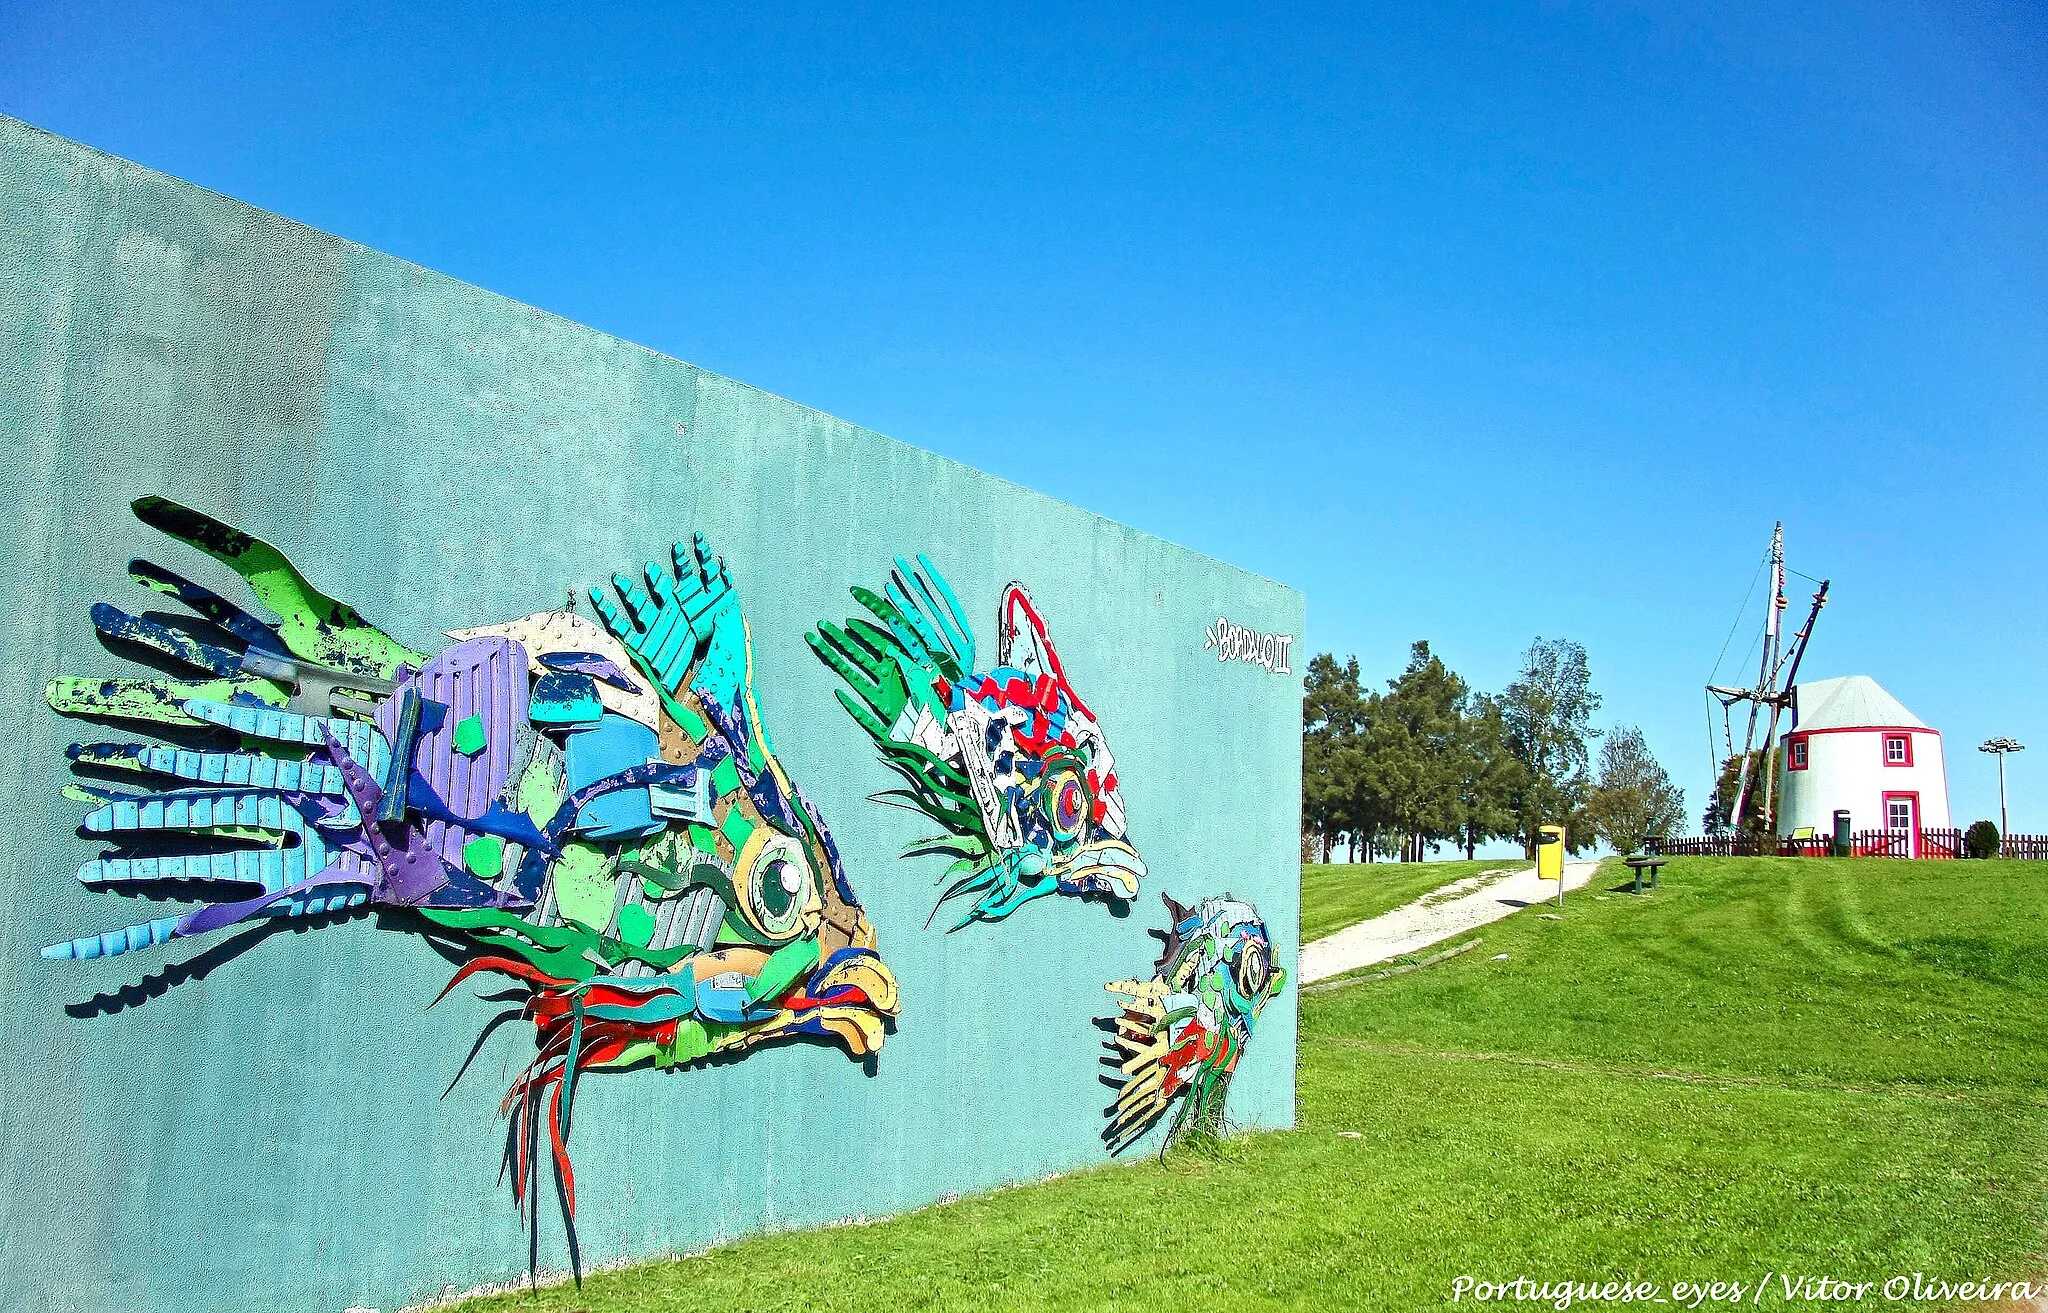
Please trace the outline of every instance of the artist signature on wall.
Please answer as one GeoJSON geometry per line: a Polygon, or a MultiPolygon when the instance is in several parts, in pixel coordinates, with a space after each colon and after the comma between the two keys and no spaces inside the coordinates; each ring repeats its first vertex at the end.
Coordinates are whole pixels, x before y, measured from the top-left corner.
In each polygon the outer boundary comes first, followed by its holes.
{"type": "Polygon", "coordinates": [[[1219,661],[1237,660],[1259,665],[1275,675],[1289,675],[1293,673],[1288,662],[1293,636],[1263,633],[1237,624],[1220,615],[1215,623],[1207,628],[1204,650],[1217,650],[1219,661]]]}

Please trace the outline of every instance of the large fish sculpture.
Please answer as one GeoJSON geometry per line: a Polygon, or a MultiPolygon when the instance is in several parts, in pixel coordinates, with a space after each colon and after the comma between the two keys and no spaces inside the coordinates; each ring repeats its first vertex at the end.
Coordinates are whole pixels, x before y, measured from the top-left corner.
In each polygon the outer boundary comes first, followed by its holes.
{"type": "Polygon", "coordinates": [[[1172,926],[1151,980],[1119,980],[1104,987],[1122,1000],[1119,1015],[1112,1020],[1106,1063],[1116,1069],[1117,1096],[1110,1108],[1103,1139],[1113,1153],[1121,1152],[1172,1111],[1164,1146],[1193,1131],[1221,1132],[1228,1086],[1265,1004],[1284,988],[1288,973],[1276,964],[1267,928],[1252,905],[1228,895],[1210,897],[1191,909],[1162,894],[1172,926]]]}
{"type": "Polygon", "coordinates": [[[381,921],[448,940],[465,959],[447,988],[482,972],[518,982],[537,1049],[506,1095],[508,1176],[530,1222],[545,1147],[573,1229],[574,1180],[567,1149],[577,1077],[594,1069],[671,1068],[781,1040],[828,1036],[859,1057],[880,1049],[899,997],[825,823],[776,760],[753,693],[750,637],[729,573],[701,538],[590,599],[602,624],[567,608],[449,633],[451,643],[430,654],[410,649],[315,587],[275,547],[165,498],[143,497],[132,507],[142,521],[232,567],[277,619],[270,622],[162,566],[133,561],[130,577],[193,613],[130,615],[103,603],[91,615],[104,639],[194,676],[53,680],[48,701],[63,714],[141,724],[166,742],[82,742],[69,750],[77,777],[64,793],[90,806],[81,831],[115,847],[77,872],[88,886],[198,901],[189,911],[48,945],[45,959],[93,959],[284,918],[395,912],[381,921]]]}
{"type": "Polygon", "coordinates": [[[1004,588],[998,610],[995,660],[989,670],[977,673],[975,633],[950,585],[926,556],[914,566],[900,556],[881,594],[856,585],[851,595],[867,613],[840,624],[822,623],[807,638],[816,655],[847,684],[836,695],[904,785],[876,797],[922,813],[943,831],[910,845],[904,856],[939,855],[951,858],[940,880],[952,879],[936,905],[972,895],[974,900],[954,927],[1003,919],[1030,900],[1053,894],[1096,895],[1127,903],[1136,896],[1146,867],[1130,841],[1113,757],[1096,716],[1073,688],[1031,596],[1019,582],[1004,588]]]}

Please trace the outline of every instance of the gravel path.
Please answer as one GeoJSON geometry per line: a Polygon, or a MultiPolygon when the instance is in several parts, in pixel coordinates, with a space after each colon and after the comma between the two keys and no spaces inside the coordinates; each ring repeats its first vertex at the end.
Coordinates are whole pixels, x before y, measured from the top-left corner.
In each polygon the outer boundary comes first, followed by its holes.
{"type": "MultiPolygon", "coordinates": [[[[1441,888],[1410,904],[1302,946],[1300,953],[1300,979],[1304,985],[1409,953],[1502,918],[1525,907],[1557,896],[1557,882],[1536,880],[1534,866],[1517,870],[1484,872],[1441,888]]],[[[1598,861],[1567,861],[1564,868],[1564,887],[1569,890],[1585,886],[1599,865],[1598,861]]]]}

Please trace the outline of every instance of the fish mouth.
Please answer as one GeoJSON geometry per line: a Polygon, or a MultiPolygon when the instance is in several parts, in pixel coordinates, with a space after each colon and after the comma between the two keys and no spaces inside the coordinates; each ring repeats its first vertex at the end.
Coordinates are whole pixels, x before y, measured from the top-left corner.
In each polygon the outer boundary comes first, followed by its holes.
{"type": "Polygon", "coordinates": [[[840,1040],[852,1057],[862,1058],[881,1050],[890,1024],[900,1011],[900,995],[894,973],[873,949],[847,948],[836,951],[815,970],[802,988],[781,1000],[783,1012],[765,1024],[770,1033],[827,1035],[840,1040]]]}
{"type": "Polygon", "coordinates": [[[1125,902],[1134,900],[1148,867],[1130,843],[1115,839],[1099,839],[1082,846],[1056,860],[1052,868],[1063,891],[1074,893],[1097,893],[1125,902]]]}

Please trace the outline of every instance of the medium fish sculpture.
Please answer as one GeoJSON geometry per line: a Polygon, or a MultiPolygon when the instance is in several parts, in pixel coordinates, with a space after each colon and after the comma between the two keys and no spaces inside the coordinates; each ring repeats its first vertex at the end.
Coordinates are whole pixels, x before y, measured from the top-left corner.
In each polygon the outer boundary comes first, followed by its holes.
{"type": "Polygon", "coordinates": [[[927,557],[920,555],[916,567],[900,557],[881,594],[856,586],[851,596],[868,613],[840,624],[822,623],[807,638],[816,655],[848,685],[836,695],[904,785],[876,797],[919,812],[943,831],[910,845],[904,856],[939,855],[951,858],[940,880],[952,879],[937,904],[972,895],[974,900],[955,926],[1003,919],[1033,899],[1050,895],[1099,896],[1126,903],[1136,896],[1146,867],[1130,840],[1114,759],[1096,716],[1073,688],[1038,610],[1022,583],[1005,587],[998,607],[995,663],[977,674],[975,635],[953,590],[927,557]]]}

